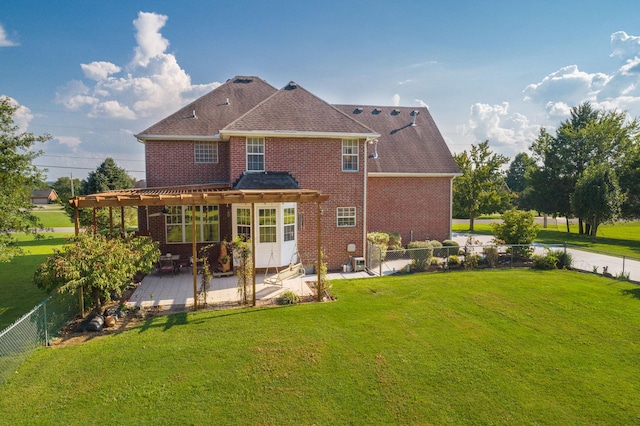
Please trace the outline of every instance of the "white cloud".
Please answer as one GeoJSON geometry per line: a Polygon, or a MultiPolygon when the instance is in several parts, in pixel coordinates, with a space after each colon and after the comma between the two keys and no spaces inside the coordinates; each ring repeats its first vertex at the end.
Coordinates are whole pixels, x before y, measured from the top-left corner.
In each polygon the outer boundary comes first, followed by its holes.
{"type": "Polygon", "coordinates": [[[33,120],[34,116],[29,108],[25,106],[19,104],[17,100],[11,97],[4,95],[0,95],[0,99],[6,98],[11,106],[17,107],[13,115],[13,119],[14,125],[18,126],[18,133],[27,132],[30,122],[33,120]]]}
{"type": "Polygon", "coordinates": [[[400,95],[396,93],[392,97],[392,106],[399,106],[400,104],[400,95]]]}
{"type": "Polygon", "coordinates": [[[414,101],[418,106],[422,107],[429,108],[428,104],[426,104],[423,100],[419,99],[415,99],[414,101]]]}
{"type": "Polygon", "coordinates": [[[480,103],[473,104],[470,109],[470,117],[463,130],[465,134],[473,135],[477,141],[489,140],[492,145],[498,145],[503,147],[502,152],[518,153],[525,150],[537,134],[539,129],[537,125],[530,124],[526,116],[518,113],[509,113],[510,106],[508,102],[504,102],[499,105],[492,105],[480,103]]]}
{"type": "Polygon", "coordinates": [[[138,45],[135,49],[135,56],[132,62],[132,66],[139,66],[146,67],[151,59],[165,52],[169,45],[169,41],[162,37],[159,31],[165,24],[168,18],[166,15],[161,15],[153,13],[139,12],[138,18],[132,22],[137,31],[135,37],[138,45]]]}
{"type": "Polygon", "coordinates": [[[76,151],[82,142],[80,138],[79,137],[71,136],[56,136],[52,139],[56,141],[60,144],[67,147],[73,151],[76,151]]]}
{"type": "Polygon", "coordinates": [[[81,67],[84,73],[85,77],[93,80],[100,81],[106,79],[109,75],[117,73],[121,71],[121,68],[114,64],[109,62],[103,61],[95,61],[89,64],[81,64],[81,67]]]}
{"type": "Polygon", "coordinates": [[[612,57],[616,56],[625,59],[634,57],[640,55],[640,37],[627,35],[625,31],[617,31],[611,35],[611,43],[613,52],[611,54],[612,57]]]}
{"type": "Polygon", "coordinates": [[[594,100],[596,94],[609,82],[610,77],[602,73],[596,73],[592,74],[580,71],[576,65],[568,65],[544,77],[541,82],[528,85],[524,90],[525,100],[528,100],[545,104],[549,102],[563,102],[572,105],[577,105],[585,100],[594,100]]]}
{"type": "Polygon", "coordinates": [[[16,46],[19,44],[8,39],[6,32],[3,26],[0,23],[0,47],[9,47],[16,46]]]}
{"type": "Polygon", "coordinates": [[[188,102],[212,90],[221,84],[216,82],[198,85],[192,84],[190,76],[179,65],[174,55],[166,52],[170,42],[161,36],[160,31],[167,21],[167,16],[153,13],[140,12],[134,21],[136,45],[134,49],[134,58],[130,63],[122,67],[107,61],[96,61],[81,65],[85,78],[93,81],[89,87],[88,82],[72,81],[57,91],[56,101],[71,110],[84,110],[90,118],[100,117],[129,120],[153,117],[161,117],[167,115],[188,102]]]}

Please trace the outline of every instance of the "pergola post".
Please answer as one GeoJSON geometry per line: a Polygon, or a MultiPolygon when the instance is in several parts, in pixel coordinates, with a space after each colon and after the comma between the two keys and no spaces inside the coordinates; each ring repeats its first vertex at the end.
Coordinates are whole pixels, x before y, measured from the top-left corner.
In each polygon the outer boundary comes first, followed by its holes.
{"type": "Polygon", "coordinates": [[[192,253],[194,261],[195,266],[194,267],[193,283],[194,305],[194,311],[198,309],[197,296],[197,253],[196,230],[196,208],[195,203],[192,207],[192,253]]]}
{"type": "Polygon", "coordinates": [[[317,201],[317,272],[317,301],[320,302],[322,301],[321,288],[323,284],[321,281],[322,255],[322,227],[321,223],[322,215],[321,203],[317,201]]]}

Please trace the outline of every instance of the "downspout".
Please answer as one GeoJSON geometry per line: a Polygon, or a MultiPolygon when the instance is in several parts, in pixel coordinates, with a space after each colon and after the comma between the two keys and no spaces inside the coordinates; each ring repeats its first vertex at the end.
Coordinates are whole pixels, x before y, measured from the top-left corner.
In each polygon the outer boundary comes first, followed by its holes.
{"type": "Polygon", "coordinates": [[[362,241],[363,243],[362,250],[365,261],[365,266],[368,259],[367,246],[367,173],[368,151],[367,147],[368,143],[368,139],[365,139],[363,153],[364,161],[363,171],[364,176],[363,181],[363,192],[364,190],[363,199],[363,237],[362,241]]]}
{"type": "Polygon", "coordinates": [[[450,208],[449,219],[450,223],[449,230],[449,239],[452,239],[452,226],[453,222],[452,211],[452,205],[453,201],[452,197],[453,189],[453,182],[455,177],[451,177],[450,182],[449,206],[450,208]]]}

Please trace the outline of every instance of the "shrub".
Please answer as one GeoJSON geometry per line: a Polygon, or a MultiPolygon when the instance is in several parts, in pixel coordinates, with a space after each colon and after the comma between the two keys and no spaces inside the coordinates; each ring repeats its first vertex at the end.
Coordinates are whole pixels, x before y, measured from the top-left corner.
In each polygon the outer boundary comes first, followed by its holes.
{"type": "Polygon", "coordinates": [[[551,252],[558,260],[558,263],[556,267],[559,269],[570,269],[572,266],[572,257],[571,253],[568,253],[561,249],[558,249],[551,252]]]}
{"type": "Polygon", "coordinates": [[[446,256],[453,255],[457,255],[459,252],[459,248],[460,246],[458,242],[454,240],[443,240],[442,243],[443,248],[442,249],[443,252],[446,253],[446,256]]]}
{"type": "Polygon", "coordinates": [[[558,263],[558,259],[551,251],[547,251],[546,255],[533,255],[533,267],[536,269],[548,270],[555,269],[558,263]]]}
{"type": "Polygon", "coordinates": [[[460,264],[460,258],[456,255],[450,255],[447,259],[447,264],[450,266],[455,266],[460,264]]]}
{"type": "Polygon", "coordinates": [[[487,263],[491,268],[495,267],[497,264],[499,259],[499,255],[497,247],[493,246],[485,246],[487,247],[483,247],[483,253],[487,263]]]}
{"type": "Polygon", "coordinates": [[[430,264],[431,259],[433,255],[433,248],[430,241],[415,241],[408,244],[409,254],[412,261],[411,265],[412,270],[419,271],[425,271],[430,264]]]}
{"type": "MultiPolygon", "coordinates": [[[[532,243],[537,235],[538,227],[534,222],[534,216],[533,212],[522,211],[514,208],[505,212],[502,216],[502,223],[496,223],[492,224],[492,230],[495,236],[507,244],[517,244],[528,245],[532,243]]],[[[513,247],[513,254],[518,257],[529,258],[534,249],[528,246],[526,247],[513,247]]]]}
{"type": "Polygon", "coordinates": [[[402,238],[400,233],[396,232],[391,232],[387,235],[389,235],[388,244],[388,249],[391,250],[400,250],[403,248],[402,245],[402,238]]]}
{"type": "Polygon", "coordinates": [[[473,269],[477,268],[480,261],[480,256],[477,254],[470,254],[466,256],[465,255],[464,264],[465,269],[473,269]]]}
{"type": "Polygon", "coordinates": [[[291,305],[296,304],[300,302],[300,297],[296,294],[291,291],[291,290],[287,290],[277,297],[276,302],[277,304],[282,305],[291,305]]]}
{"type": "Polygon", "coordinates": [[[442,258],[447,256],[447,252],[446,251],[442,249],[443,245],[442,243],[436,240],[431,240],[430,243],[434,250],[433,251],[433,256],[436,257],[440,257],[442,258]]]}
{"type": "Polygon", "coordinates": [[[371,242],[374,246],[371,253],[372,258],[377,259],[381,261],[385,259],[390,237],[388,233],[384,232],[371,232],[367,234],[367,241],[371,242]]]}

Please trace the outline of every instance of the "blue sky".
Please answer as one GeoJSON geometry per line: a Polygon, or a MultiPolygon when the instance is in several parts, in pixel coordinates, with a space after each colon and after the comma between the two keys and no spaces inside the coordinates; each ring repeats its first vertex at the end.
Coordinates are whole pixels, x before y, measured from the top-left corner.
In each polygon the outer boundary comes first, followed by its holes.
{"type": "Polygon", "coordinates": [[[257,75],[279,89],[293,80],[330,103],[373,105],[428,106],[452,152],[460,152],[488,138],[493,151],[512,157],[528,148],[542,126],[552,129],[567,117],[569,108],[589,99],[598,108],[626,110],[632,118],[640,116],[640,11],[639,1],[428,1],[265,1],[68,1],[61,2],[26,0],[0,2],[0,95],[8,96],[21,106],[16,118],[22,129],[37,134],[50,133],[54,138],[41,147],[46,153],[35,162],[48,168],[50,181],[62,175],[83,178],[109,156],[132,175],[144,179],[144,147],[132,136],[235,75],[257,75]]]}

